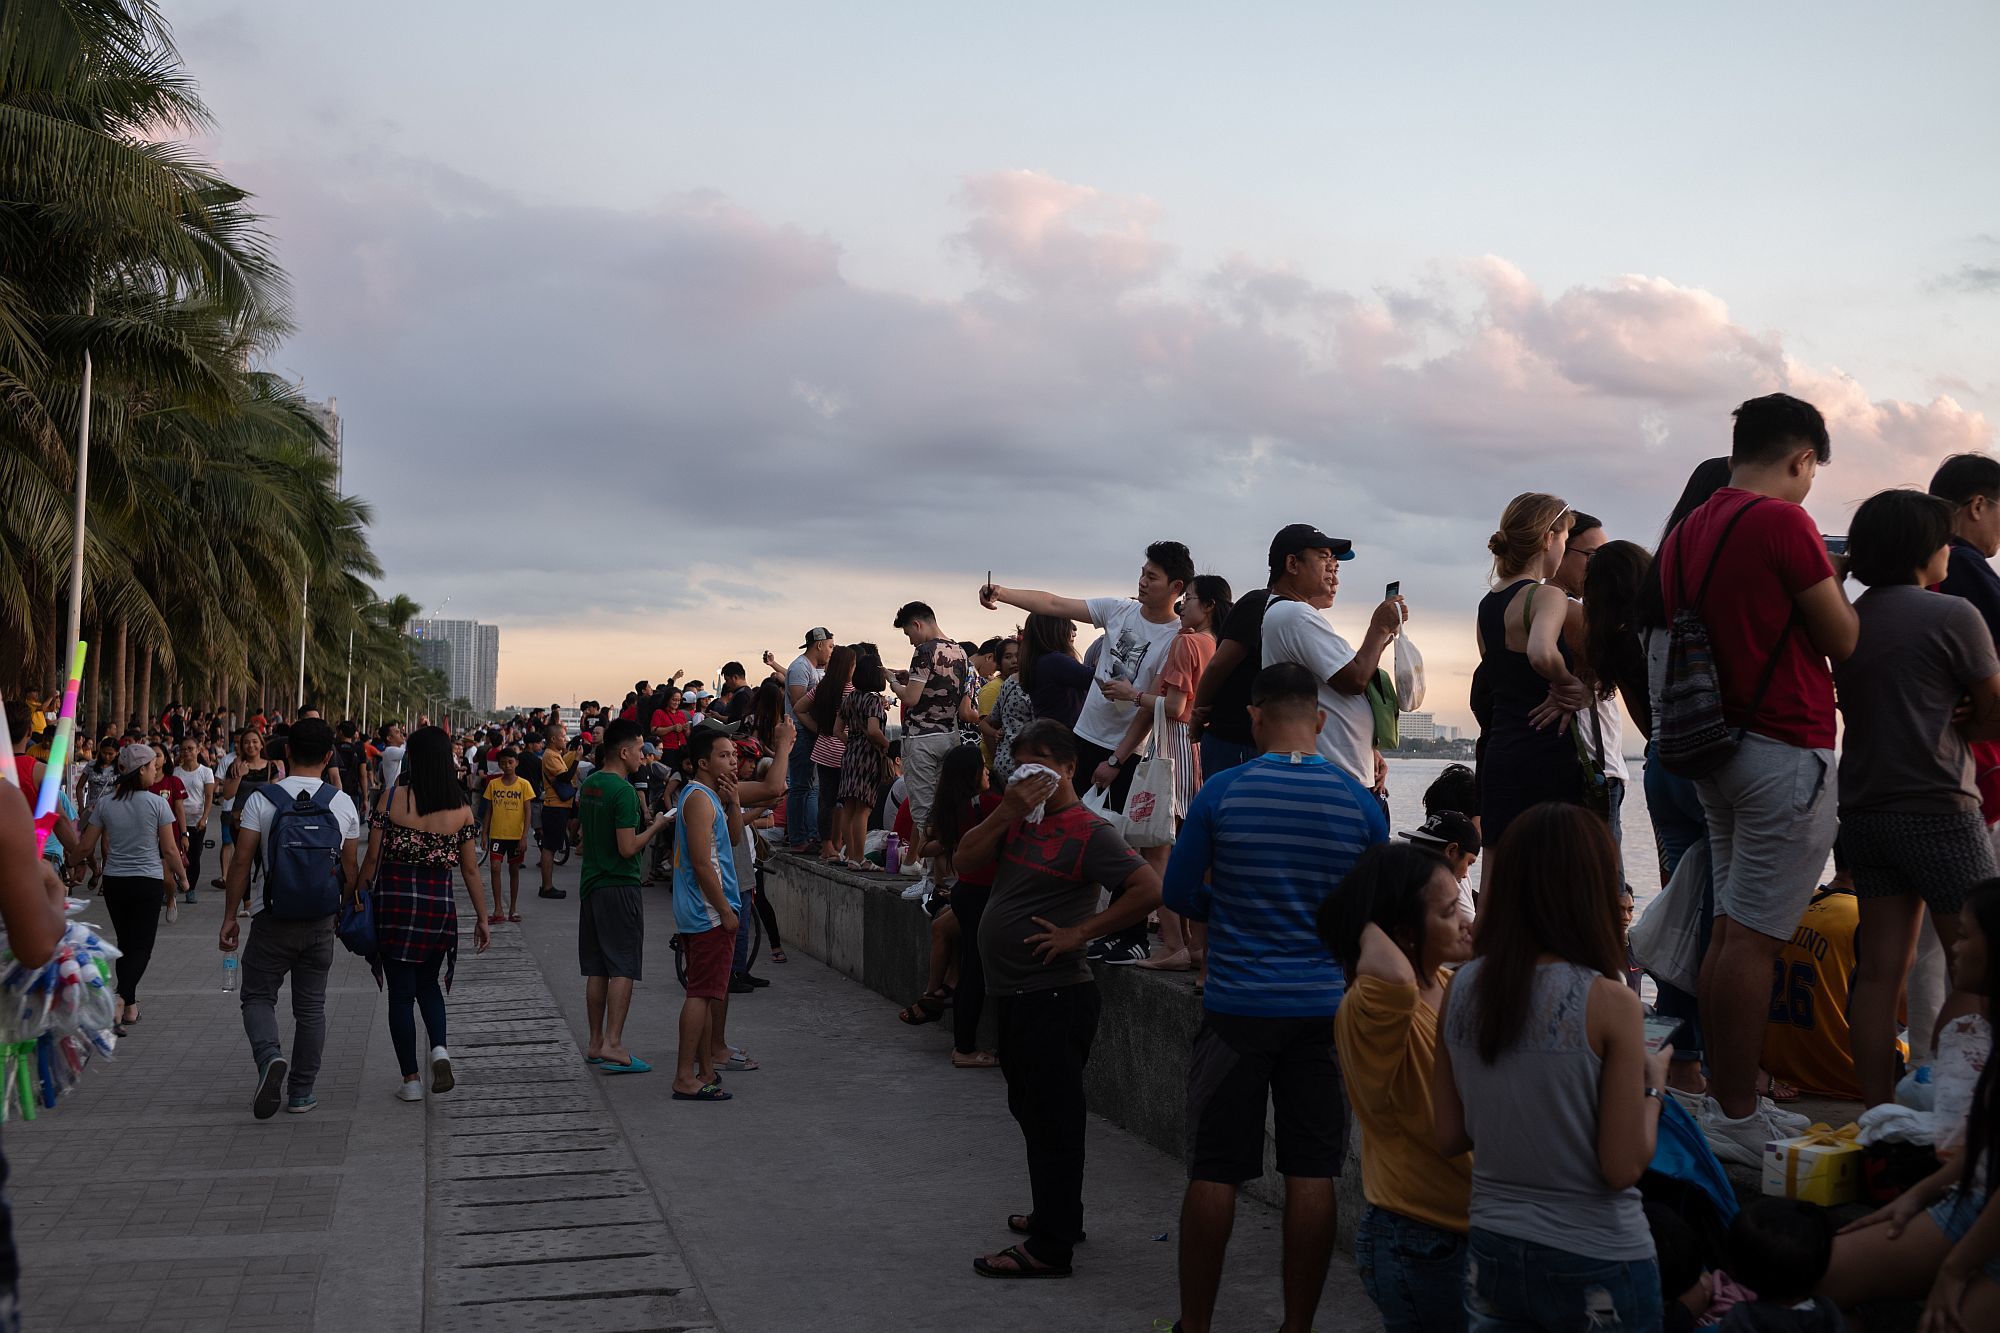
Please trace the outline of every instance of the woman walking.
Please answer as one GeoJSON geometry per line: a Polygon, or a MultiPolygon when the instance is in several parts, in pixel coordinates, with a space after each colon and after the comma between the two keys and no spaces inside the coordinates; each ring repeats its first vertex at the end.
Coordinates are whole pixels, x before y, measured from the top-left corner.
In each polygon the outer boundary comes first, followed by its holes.
{"type": "MultiPolygon", "coordinates": [[[[1547,800],[1578,802],[1582,794],[1582,772],[1574,742],[1563,723],[1589,704],[1589,692],[1572,670],[1570,649],[1565,641],[1570,603],[1560,589],[1542,589],[1565,555],[1565,540],[1574,521],[1572,508],[1556,496],[1526,492],[1510,501],[1488,546],[1494,557],[1494,590],[1479,604],[1476,626],[1482,692],[1480,781],[1482,845],[1498,848],[1509,824],[1529,807],[1547,800]]],[[[1578,607],[1576,633],[1579,638],[1583,623],[1578,607]]]]}
{"type": "Polygon", "coordinates": [[[175,816],[166,799],[146,789],[158,780],[164,764],[158,752],[143,743],[120,748],[116,759],[117,779],[110,795],[92,808],[79,859],[87,860],[101,841],[105,846],[102,893],[122,956],[116,961],[116,988],[119,1004],[113,1030],[117,1036],[141,1020],[137,990],[148,965],[169,890],[176,894],[187,890],[186,872],[174,836],[175,816]]]}
{"type": "MultiPolygon", "coordinates": [[[[284,764],[264,758],[264,743],[262,733],[253,727],[246,727],[237,738],[235,753],[221,787],[224,802],[224,845],[223,868],[225,876],[231,859],[237,821],[249,798],[267,783],[281,780],[285,775],[284,764]]],[[[238,913],[246,917],[252,912],[247,896],[238,913]]],[[[217,880],[214,887],[222,888],[225,881],[217,880]]]]}
{"type": "Polygon", "coordinates": [[[443,1093],[455,1086],[447,1046],[445,993],[450,988],[457,956],[458,928],[452,879],[455,870],[463,878],[474,909],[474,950],[484,953],[490,942],[486,899],[477,864],[476,825],[453,764],[451,740],[441,728],[425,726],[410,734],[400,781],[381,808],[370,815],[371,836],[359,882],[373,887],[378,950],[373,961],[378,984],[387,983],[389,1027],[403,1082],[395,1095],[406,1103],[423,1101],[413,1008],[421,1012],[431,1048],[432,1093],[443,1093]]]}
{"type": "Polygon", "coordinates": [[[1647,1052],[1641,999],[1624,985],[1617,853],[1605,822],[1578,805],[1545,802],[1518,815],[1487,872],[1477,931],[1477,956],[1458,970],[1438,1021],[1443,1038],[1434,1075],[1435,1148],[1445,1157],[1474,1152],[1465,1298],[1471,1328],[1567,1330],[1598,1325],[1648,1333],[1662,1326],[1661,1288],[1654,1247],[1636,1184],[1653,1158],[1669,1049],[1647,1052]]]}

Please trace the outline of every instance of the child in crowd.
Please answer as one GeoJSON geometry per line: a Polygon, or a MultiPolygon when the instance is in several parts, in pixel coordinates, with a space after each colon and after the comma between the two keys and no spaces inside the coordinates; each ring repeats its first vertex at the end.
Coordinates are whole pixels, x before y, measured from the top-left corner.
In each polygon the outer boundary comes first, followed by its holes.
{"type": "Polygon", "coordinates": [[[1445,861],[1457,883],[1458,904],[1461,914],[1470,922],[1476,915],[1476,900],[1469,884],[1469,876],[1481,852],[1480,834],[1472,818],[1454,809],[1427,810],[1428,818],[1419,829],[1397,833],[1398,838],[1434,853],[1445,861]]]}
{"type": "Polygon", "coordinates": [[[1739,1289],[1738,1298],[1723,1315],[1718,1327],[1731,1333],[1843,1333],[1843,1318],[1831,1301],[1813,1294],[1829,1270],[1833,1249],[1833,1225],[1827,1210],[1815,1204],[1782,1198],[1758,1198],[1745,1205],[1731,1225],[1727,1241],[1727,1273],[1739,1289]]]}
{"type": "Polygon", "coordinates": [[[1699,1326],[1713,1304],[1712,1280],[1703,1261],[1701,1243],[1692,1225],[1664,1203],[1648,1202],[1645,1206],[1646,1220],[1655,1244],[1663,1301],[1662,1333],[1687,1333],[1699,1326]]]}
{"type": "Polygon", "coordinates": [[[524,855],[528,807],[534,796],[532,785],[518,773],[519,752],[510,746],[498,751],[499,774],[487,781],[484,791],[485,802],[484,835],[491,850],[491,860],[496,867],[504,859],[508,869],[508,905],[506,913],[501,912],[497,868],[494,875],[493,909],[489,924],[521,920],[518,909],[520,878],[524,855]]]}

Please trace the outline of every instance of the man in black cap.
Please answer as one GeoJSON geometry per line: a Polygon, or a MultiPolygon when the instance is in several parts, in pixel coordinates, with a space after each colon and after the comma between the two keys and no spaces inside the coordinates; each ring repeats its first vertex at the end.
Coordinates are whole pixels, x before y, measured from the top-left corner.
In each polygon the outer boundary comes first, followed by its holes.
{"type": "Polygon", "coordinates": [[[1435,809],[1430,811],[1423,825],[1415,830],[1399,832],[1396,837],[1434,852],[1448,863],[1459,885],[1458,895],[1461,914],[1470,921],[1476,912],[1475,898],[1469,887],[1469,874],[1481,851],[1481,836],[1473,820],[1463,812],[1447,809],[1435,809]]]}
{"type": "Polygon", "coordinates": [[[1264,614],[1261,666],[1290,662],[1305,666],[1319,682],[1320,707],[1326,716],[1318,738],[1319,754],[1379,795],[1374,713],[1366,694],[1386,649],[1399,631],[1407,612],[1400,596],[1387,598],[1376,607],[1359,647],[1353,646],[1334,630],[1324,614],[1338,592],[1340,562],[1351,554],[1350,543],[1314,532],[1295,535],[1290,540],[1302,549],[1286,559],[1301,566],[1296,595],[1273,594],[1264,614]]]}
{"type": "Polygon", "coordinates": [[[1263,667],[1262,630],[1266,610],[1274,597],[1310,602],[1325,585],[1328,563],[1352,559],[1352,542],[1330,537],[1311,524],[1295,523],[1280,529],[1269,546],[1267,588],[1250,592],[1237,601],[1218,633],[1218,647],[1202,677],[1194,701],[1194,733],[1201,746],[1202,772],[1207,777],[1236,766],[1260,754],[1253,740],[1248,712],[1253,681],[1263,667]]]}
{"type": "MultiPolygon", "coordinates": [[[[815,734],[798,727],[787,766],[786,839],[788,846],[814,854],[817,850],[816,770],[810,759],[815,734]]],[[[800,655],[786,669],[785,716],[797,728],[796,707],[823,677],[835,646],[830,629],[815,627],[806,632],[800,655]]]]}

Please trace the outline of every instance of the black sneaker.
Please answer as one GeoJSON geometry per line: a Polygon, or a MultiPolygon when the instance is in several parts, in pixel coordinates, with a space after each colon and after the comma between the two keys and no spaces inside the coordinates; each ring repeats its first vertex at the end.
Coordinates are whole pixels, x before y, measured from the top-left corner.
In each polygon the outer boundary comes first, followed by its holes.
{"type": "Polygon", "coordinates": [[[734,973],[731,978],[729,985],[729,992],[733,994],[745,994],[754,992],[757,988],[743,973],[734,973]]]}
{"type": "Polygon", "coordinates": [[[760,989],[769,987],[771,983],[767,979],[761,978],[747,972],[733,974],[738,978],[747,983],[753,988],[760,989]]]}
{"type": "Polygon", "coordinates": [[[253,1116],[259,1120],[266,1120],[274,1116],[280,1108],[285,1078],[289,1068],[288,1061],[281,1055],[267,1062],[261,1071],[258,1086],[253,1101],[253,1116]]]}
{"type": "Polygon", "coordinates": [[[1108,946],[1099,960],[1107,964],[1117,966],[1133,965],[1147,960],[1150,956],[1150,947],[1143,943],[1123,944],[1108,941],[1108,946]]]}
{"type": "Polygon", "coordinates": [[[538,897],[546,899],[567,899],[567,891],[556,889],[543,889],[538,891],[538,897]]]}

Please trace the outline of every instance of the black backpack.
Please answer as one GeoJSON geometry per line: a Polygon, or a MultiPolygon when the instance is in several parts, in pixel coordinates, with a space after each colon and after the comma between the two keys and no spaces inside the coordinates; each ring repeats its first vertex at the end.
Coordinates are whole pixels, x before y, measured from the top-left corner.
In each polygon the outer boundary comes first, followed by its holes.
{"type": "Polygon", "coordinates": [[[1668,627],[1668,653],[1661,695],[1655,710],[1654,736],[1660,761],[1668,771],[1689,780],[1710,776],[1734,755],[1765,697],[1798,614],[1795,604],[1767,662],[1742,726],[1732,729],[1725,719],[1722,692],[1711,634],[1701,611],[1724,549],[1738,522],[1765,497],[1751,500],[1730,518],[1711,554],[1709,566],[1692,602],[1686,599],[1687,542],[1680,545],[1675,571],[1681,601],[1668,627]]]}

